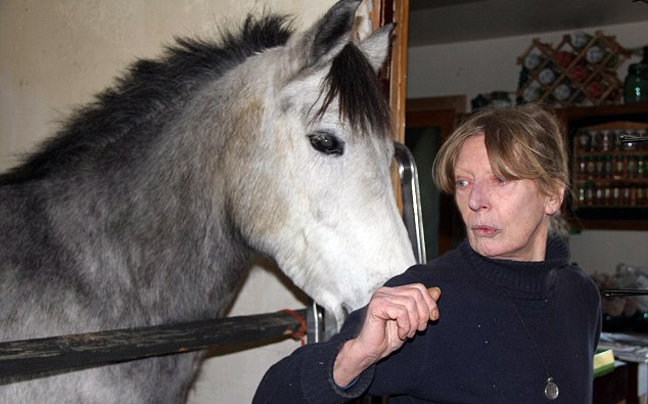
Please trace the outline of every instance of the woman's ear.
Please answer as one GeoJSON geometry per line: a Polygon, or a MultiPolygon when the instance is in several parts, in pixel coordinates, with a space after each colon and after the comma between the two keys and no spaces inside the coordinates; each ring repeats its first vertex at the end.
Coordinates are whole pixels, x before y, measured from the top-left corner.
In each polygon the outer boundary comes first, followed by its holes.
{"type": "Polygon", "coordinates": [[[563,201],[566,187],[564,184],[560,185],[557,193],[552,193],[546,197],[545,208],[545,213],[550,216],[554,215],[559,211],[563,201]]]}

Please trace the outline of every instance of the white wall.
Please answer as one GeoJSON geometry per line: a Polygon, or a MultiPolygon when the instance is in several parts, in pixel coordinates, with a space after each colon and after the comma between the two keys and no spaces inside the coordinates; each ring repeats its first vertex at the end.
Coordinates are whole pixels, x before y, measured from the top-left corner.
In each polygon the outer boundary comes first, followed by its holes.
{"type": "Polygon", "coordinates": [[[634,266],[648,267],[648,232],[632,231],[613,231],[589,230],[577,235],[570,236],[570,246],[573,259],[589,272],[602,272],[613,273],[619,263],[623,263],[634,266]]]}
{"type": "MultiPolygon", "coordinates": [[[[113,78],[134,58],[155,56],[175,36],[214,34],[216,25],[226,19],[238,23],[248,11],[263,9],[266,4],[270,9],[299,16],[298,28],[311,23],[331,6],[335,0],[100,0],[1,0],[0,5],[0,135],[0,171],[17,163],[17,156],[30,150],[36,142],[53,133],[59,120],[74,106],[91,100],[91,95],[111,84],[113,78]]],[[[273,363],[299,346],[298,342],[290,340],[279,344],[209,359],[190,398],[191,403],[242,403],[249,402],[264,371],[273,363]]],[[[252,272],[232,310],[231,315],[253,314],[276,311],[285,308],[297,309],[304,306],[303,295],[293,290],[285,279],[274,274],[275,269],[256,268],[252,272]]]]}
{"type": "MultiPolygon", "coordinates": [[[[517,58],[525,52],[535,37],[542,41],[558,45],[565,34],[572,32],[549,32],[524,36],[441,45],[410,48],[408,52],[408,77],[407,98],[416,98],[455,95],[466,95],[469,101],[479,94],[500,90],[511,92],[516,91],[521,67],[517,63],[517,58]]],[[[573,259],[589,272],[613,272],[618,262],[639,266],[648,267],[648,232],[586,230],[569,238],[573,259]]],[[[601,29],[606,35],[614,35],[619,44],[630,49],[647,45],[648,20],[640,23],[598,27],[582,30],[591,33],[601,29]]],[[[618,70],[619,76],[622,80],[627,73],[627,63],[618,70]]],[[[639,58],[633,58],[630,62],[636,62],[639,58]]]]}

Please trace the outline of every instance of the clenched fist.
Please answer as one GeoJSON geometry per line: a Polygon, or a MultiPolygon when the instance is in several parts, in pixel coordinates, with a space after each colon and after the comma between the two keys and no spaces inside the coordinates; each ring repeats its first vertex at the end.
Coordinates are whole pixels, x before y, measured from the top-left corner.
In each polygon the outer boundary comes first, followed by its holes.
{"type": "Polygon", "coordinates": [[[417,332],[425,330],[430,320],[434,321],[439,318],[439,311],[436,303],[442,293],[438,287],[427,288],[421,283],[392,287],[382,287],[375,292],[368,305],[365,320],[361,330],[357,337],[346,342],[337,356],[334,366],[333,374],[335,382],[340,386],[346,386],[362,372],[374,363],[400,348],[408,338],[413,338],[417,332]]]}

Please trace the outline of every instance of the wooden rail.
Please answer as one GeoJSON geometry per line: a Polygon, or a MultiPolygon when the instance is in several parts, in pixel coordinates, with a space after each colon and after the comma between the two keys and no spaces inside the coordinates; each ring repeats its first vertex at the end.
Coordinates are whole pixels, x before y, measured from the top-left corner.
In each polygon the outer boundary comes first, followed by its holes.
{"type": "Polygon", "coordinates": [[[294,311],[284,311],[273,313],[225,318],[176,324],[78,334],[47,338],[0,343],[0,378],[34,375],[43,372],[69,370],[110,364],[156,356],[180,353],[224,346],[257,342],[271,342],[295,336],[305,331],[305,319],[306,309],[294,311]]]}

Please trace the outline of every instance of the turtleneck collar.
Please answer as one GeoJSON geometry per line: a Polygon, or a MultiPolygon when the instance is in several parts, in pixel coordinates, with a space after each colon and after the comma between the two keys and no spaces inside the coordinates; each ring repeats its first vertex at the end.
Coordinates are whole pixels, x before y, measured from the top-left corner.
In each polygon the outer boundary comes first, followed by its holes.
{"type": "Polygon", "coordinates": [[[547,241],[546,256],[544,261],[534,262],[516,261],[488,258],[481,255],[473,250],[466,239],[459,247],[469,259],[476,274],[490,283],[511,298],[536,300],[547,298],[551,293],[555,278],[555,270],[568,265],[570,257],[566,244],[558,237],[550,236],[547,241]]]}

